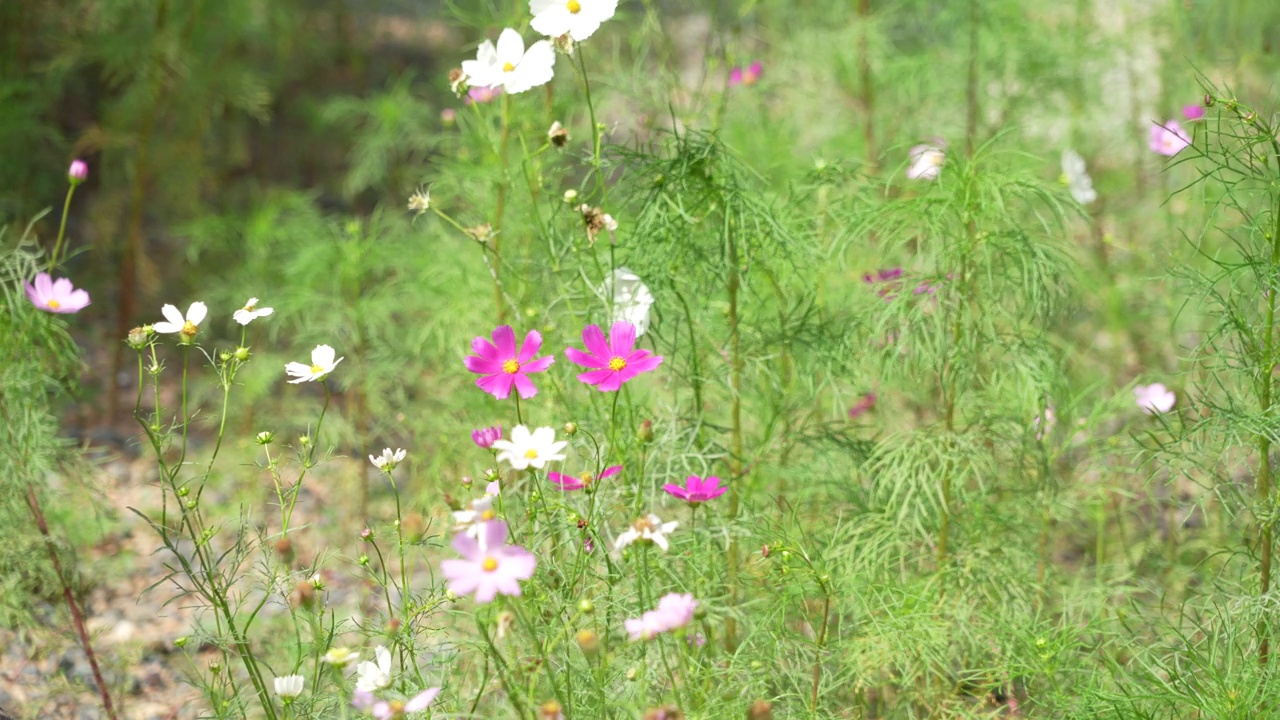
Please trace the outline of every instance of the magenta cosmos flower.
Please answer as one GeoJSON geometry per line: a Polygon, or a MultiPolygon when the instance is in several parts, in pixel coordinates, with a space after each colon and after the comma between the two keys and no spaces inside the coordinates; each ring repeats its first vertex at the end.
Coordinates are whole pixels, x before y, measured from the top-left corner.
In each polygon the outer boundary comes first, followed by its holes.
{"type": "Polygon", "coordinates": [[[473,441],[477,446],[487,449],[492,447],[494,443],[502,438],[503,434],[503,430],[501,425],[473,430],[471,434],[473,441]]]}
{"type": "Polygon", "coordinates": [[[663,356],[654,356],[647,350],[635,349],[636,327],[626,321],[617,321],[612,326],[607,344],[600,328],[595,325],[587,326],[583,331],[582,336],[587,352],[568,347],[565,352],[571,362],[592,369],[576,377],[583,383],[596,386],[598,391],[618,391],[623,384],[643,372],[652,371],[662,363],[663,356]]]}
{"type": "Polygon", "coordinates": [[[748,86],[753,85],[758,81],[762,74],[763,69],[761,61],[756,61],[746,68],[736,66],[731,70],[728,82],[729,86],[747,85],[748,86]]]}
{"type": "Polygon", "coordinates": [[[522,595],[519,581],[532,578],[536,565],[535,556],[524,548],[506,545],[507,525],[501,521],[485,522],[480,534],[481,543],[465,534],[456,535],[451,545],[464,559],[443,560],[441,568],[449,590],[459,596],[472,594],[477,603],[491,602],[497,594],[516,596],[522,595]]]}
{"type": "Polygon", "coordinates": [[[623,470],[621,465],[607,467],[597,478],[587,471],[578,476],[553,472],[548,472],[548,479],[565,491],[574,491],[588,488],[595,482],[615,475],[623,470]]]}
{"type": "Polygon", "coordinates": [[[1194,105],[1187,105],[1182,108],[1182,113],[1185,119],[1189,121],[1196,121],[1202,119],[1206,112],[1205,108],[1202,105],[1196,104],[1194,105]]]}
{"type": "Polygon", "coordinates": [[[1191,139],[1179,123],[1175,120],[1170,120],[1163,124],[1155,124],[1151,127],[1150,136],[1150,149],[1154,152],[1167,156],[1174,156],[1192,143],[1191,139]]]}
{"type": "Polygon", "coordinates": [[[541,347],[542,339],[538,331],[530,331],[517,351],[514,330],[509,326],[504,325],[495,329],[492,334],[492,342],[482,337],[476,337],[471,344],[475,355],[466,357],[466,366],[469,371],[483,375],[476,382],[477,386],[501,400],[508,397],[514,385],[520,397],[527,399],[536,395],[537,391],[527,374],[546,370],[554,361],[554,356],[533,359],[541,347]]]}
{"type": "Polygon", "coordinates": [[[709,476],[704,479],[697,476],[689,476],[684,487],[670,483],[664,484],[663,489],[669,494],[693,504],[703,503],[721,496],[726,492],[727,488],[720,485],[721,479],[716,476],[709,476]]]}
{"type": "Polygon", "coordinates": [[[848,410],[848,417],[852,419],[872,410],[875,406],[877,399],[876,393],[866,393],[848,410]]]}
{"type": "Polygon", "coordinates": [[[62,277],[54,281],[48,273],[41,272],[34,278],[34,284],[24,282],[24,288],[29,299],[36,308],[49,312],[63,314],[76,313],[90,304],[89,294],[85,290],[74,288],[70,280],[62,277]]]}

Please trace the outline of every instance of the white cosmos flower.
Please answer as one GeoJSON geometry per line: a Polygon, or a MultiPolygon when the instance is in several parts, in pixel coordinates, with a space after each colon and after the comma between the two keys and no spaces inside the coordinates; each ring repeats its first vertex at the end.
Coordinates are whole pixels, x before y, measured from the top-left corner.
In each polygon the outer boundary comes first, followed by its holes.
{"type": "Polygon", "coordinates": [[[544,468],[547,462],[562,460],[566,457],[561,451],[569,444],[565,441],[555,441],[555,430],[550,427],[541,427],[532,432],[524,425],[517,425],[512,431],[510,439],[501,439],[494,442],[492,447],[498,451],[496,460],[508,462],[513,469],[522,470],[532,467],[538,469],[544,468]]]}
{"type": "Polygon", "coordinates": [[[274,678],[274,689],[276,694],[281,697],[290,700],[299,696],[303,690],[305,682],[305,678],[301,675],[290,675],[274,678]]]}
{"type": "Polygon", "coordinates": [[[243,308],[238,310],[233,313],[233,319],[238,323],[242,325],[247,325],[255,319],[261,317],[270,316],[273,312],[273,308],[258,308],[256,304],[260,301],[255,297],[250,297],[243,308]]]}
{"type": "Polygon", "coordinates": [[[407,450],[399,449],[393,452],[390,448],[385,448],[381,455],[377,456],[373,455],[369,455],[370,462],[378,469],[387,472],[389,472],[395,468],[397,464],[403,461],[407,455],[407,450]]]}
{"type": "Polygon", "coordinates": [[[466,510],[454,511],[453,515],[457,525],[454,531],[465,533],[483,544],[485,539],[482,530],[484,523],[496,519],[496,513],[492,507],[495,500],[500,493],[500,484],[496,481],[488,483],[485,493],[482,497],[472,501],[466,510]]]}
{"type": "Polygon", "coordinates": [[[616,10],[618,0],[530,0],[529,9],[534,16],[530,24],[533,29],[547,36],[554,38],[567,34],[575,41],[580,42],[591,36],[603,22],[611,18],[616,10]]]}
{"type": "Polygon", "coordinates": [[[1073,198],[1081,205],[1087,205],[1097,200],[1097,193],[1094,189],[1091,178],[1087,173],[1085,161],[1079,154],[1070,149],[1064,149],[1061,158],[1062,172],[1073,198]]]}
{"type": "Polygon", "coordinates": [[[664,523],[653,513],[636,520],[629,529],[619,535],[615,542],[615,549],[619,550],[631,544],[638,542],[651,542],[661,548],[665,552],[670,548],[666,536],[678,526],[678,521],[664,523]]]}
{"type": "Polygon", "coordinates": [[[330,374],[344,358],[335,358],[336,353],[333,348],[327,345],[319,345],[311,352],[311,364],[292,362],[286,365],[286,373],[295,379],[288,381],[292,384],[320,380],[330,374]]]}
{"type": "Polygon", "coordinates": [[[375,650],[376,663],[368,661],[360,662],[357,666],[357,675],[356,690],[371,693],[387,687],[391,684],[391,654],[387,648],[380,645],[375,650]]]}
{"type": "Polygon", "coordinates": [[[938,177],[945,159],[945,144],[940,141],[935,144],[923,144],[912,147],[909,152],[911,164],[907,171],[908,179],[916,179],[933,180],[938,177]]]}
{"type": "Polygon", "coordinates": [[[173,305],[167,304],[162,307],[162,313],[167,320],[153,324],[153,329],[158,333],[179,333],[181,336],[180,340],[185,343],[191,342],[197,333],[199,324],[207,317],[207,306],[202,302],[194,302],[190,306],[185,316],[173,305]]]}
{"type": "Polygon", "coordinates": [[[536,42],[526,50],[520,34],[515,29],[507,28],[502,31],[495,46],[493,42],[487,40],[479,46],[476,60],[463,61],[462,68],[473,87],[501,87],[508,93],[520,93],[549,82],[552,78],[555,55],[551,44],[544,40],[536,42]]]}
{"type": "Polygon", "coordinates": [[[351,650],[345,647],[334,647],[327,651],[321,658],[323,662],[339,668],[345,667],[351,663],[359,660],[359,653],[351,650]]]}
{"type": "Polygon", "coordinates": [[[642,336],[646,331],[650,321],[650,310],[655,300],[650,290],[636,273],[625,267],[614,269],[612,276],[606,278],[599,291],[602,296],[611,297],[613,310],[610,322],[625,321],[635,326],[637,337],[642,336]]]}

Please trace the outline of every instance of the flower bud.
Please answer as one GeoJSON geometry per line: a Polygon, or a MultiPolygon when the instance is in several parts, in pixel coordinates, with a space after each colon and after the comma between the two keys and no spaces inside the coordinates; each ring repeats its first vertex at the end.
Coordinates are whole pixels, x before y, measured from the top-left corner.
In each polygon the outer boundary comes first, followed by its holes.
{"type": "Polygon", "coordinates": [[[294,549],[290,540],[286,537],[282,537],[274,543],[274,549],[277,555],[286,563],[292,563],[295,556],[294,549]]]}
{"type": "Polygon", "coordinates": [[[625,674],[626,681],[635,681],[638,676],[638,672],[635,667],[630,667],[625,674]]]}
{"type": "Polygon", "coordinates": [[[576,200],[578,196],[578,192],[574,189],[567,189],[563,195],[563,199],[565,203],[572,203],[576,200]]]}
{"type": "Polygon", "coordinates": [[[442,124],[446,127],[451,127],[456,123],[457,111],[453,108],[446,108],[441,110],[440,117],[442,124]]]}
{"type": "Polygon", "coordinates": [[[214,661],[209,664],[209,669],[213,674],[217,674],[221,672],[222,668],[221,662],[214,661]]]}
{"type": "Polygon", "coordinates": [[[571,421],[565,423],[563,427],[563,431],[565,435],[570,436],[575,435],[578,429],[576,423],[571,421]]]}
{"type": "Polygon", "coordinates": [[[646,419],[641,424],[637,432],[637,436],[640,441],[646,443],[651,443],[654,439],[654,434],[651,420],[646,419]]]}
{"type": "Polygon", "coordinates": [[[187,510],[194,510],[197,506],[196,500],[192,499],[186,501],[185,506],[187,510]]]}
{"type": "Polygon", "coordinates": [[[270,431],[260,431],[255,437],[255,442],[260,445],[268,445],[274,440],[274,434],[270,431]]]}
{"type": "Polygon", "coordinates": [[[389,636],[395,636],[400,630],[403,622],[398,618],[391,618],[388,622],[386,628],[386,634],[389,636]]]}
{"type": "Polygon", "coordinates": [[[548,139],[550,143],[556,147],[564,147],[567,143],[569,139],[569,134],[567,129],[563,127],[559,121],[554,121],[548,132],[548,139]]]}
{"type": "Polygon", "coordinates": [[[487,468],[484,473],[485,479],[490,482],[499,480],[499,473],[497,469],[493,468],[487,468]]]}
{"type": "Polygon", "coordinates": [[[1206,93],[1204,96],[1203,103],[1206,108],[1214,107],[1216,100],[1212,94],[1206,93]]]}
{"type": "Polygon", "coordinates": [[[291,600],[295,606],[310,609],[314,607],[316,596],[316,589],[312,583],[304,581],[297,584],[294,589],[291,595],[291,600]]]}
{"type": "Polygon", "coordinates": [[[761,554],[762,558],[767,559],[770,555],[770,547],[767,543],[761,547],[761,554]]]}
{"type": "Polygon", "coordinates": [[[772,720],[772,707],[770,702],[761,699],[753,702],[748,709],[747,714],[747,720],[772,720]]]}
{"type": "Polygon", "coordinates": [[[234,356],[238,361],[243,362],[247,361],[250,356],[250,352],[248,348],[244,347],[238,347],[234,352],[234,356]]]}
{"type": "Polygon", "coordinates": [[[591,614],[595,610],[593,602],[588,598],[583,598],[579,603],[579,610],[585,614],[591,614]]]}
{"type": "Polygon", "coordinates": [[[219,360],[224,363],[229,362],[233,356],[230,352],[226,351],[221,351],[219,354],[219,360]]]}
{"type": "Polygon", "coordinates": [[[468,488],[473,485],[473,479],[469,476],[463,476],[460,482],[463,487],[468,488]]]}
{"type": "Polygon", "coordinates": [[[87,165],[83,160],[76,159],[70,165],[68,172],[68,180],[72,186],[81,184],[87,179],[88,171],[87,165]]]}
{"type": "Polygon", "coordinates": [[[185,647],[188,642],[188,638],[185,636],[175,638],[174,643],[175,647],[180,649],[185,647]]]}
{"type": "Polygon", "coordinates": [[[326,589],[326,586],[320,573],[316,572],[310,579],[309,582],[314,589],[318,591],[322,591],[326,589]]]}
{"type": "Polygon", "coordinates": [[[310,445],[311,441],[310,437],[308,435],[304,435],[299,437],[299,444],[305,447],[310,445]]]}
{"type": "Polygon", "coordinates": [[[127,336],[126,341],[129,346],[136,350],[141,350],[146,347],[153,332],[151,326],[146,326],[136,327],[130,330],[127,336]]]}
{"type": "Polygon", "coordinates": [[[599,639],[597,633],[589,629],[583,629],[578,631],[575,637],[576,641],[583,653],[589,656],[593,656],[599,651],[599,639]]]}
{"type": "Polygon", "coordinates": [[[360,566],[368,566],[370,560],[368,556],[362,554],[357,561],[360,566]]]}

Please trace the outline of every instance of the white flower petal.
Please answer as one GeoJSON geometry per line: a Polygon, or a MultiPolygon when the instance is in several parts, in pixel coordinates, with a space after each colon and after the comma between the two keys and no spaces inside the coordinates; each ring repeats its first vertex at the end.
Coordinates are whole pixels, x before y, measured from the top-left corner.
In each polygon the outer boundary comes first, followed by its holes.
{"type": "Polygon", "coordinates": [[[186,320],[197,326],[206,318],[208,310],[206,304],[202,302],[193,302],[189,308],[186,316],[186,320]]]}

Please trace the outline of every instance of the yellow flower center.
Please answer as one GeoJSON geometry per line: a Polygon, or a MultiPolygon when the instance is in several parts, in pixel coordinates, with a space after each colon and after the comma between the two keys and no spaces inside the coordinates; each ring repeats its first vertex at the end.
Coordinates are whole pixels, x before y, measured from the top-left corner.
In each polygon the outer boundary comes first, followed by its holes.
{"type": "Polygon", "coordinates": [[[532,448],[527,450],[524,454],[525,458],[530,459],[538,459],[538,451],[532,448]]]}
{"type": "Polygon", "coordinates": [[[190,337],[196,335],[198,331],[197,326],[192,322],[188,320],[184,324],[181,330],[181,334],[190,337]]]}
{"type": "Polygon", "coordinates": [[[515,67],[512,63],[508,62],[503,65],[503,72],[508,73],[514,71],[515,67]]]}
{"type": "Polygon", "coordinates": [[[404,715],[404,703],[400,701],[390,701],[388,704],[392,717],[400,717],[404,715]]]}
{"type": "Polygon", "coordinates": [[[496,513],[493,509],[489,509],[484,511],[480,515],[480,519],[484,521],[488,521],[492,520],[496,517],[496,513]]]}
{"type": "Polygon", "coordinates": [[[613,357],[608,364],[608,369],[615,371],[620,371],[626,368],[627,364],[625,360],[621,357],[613,357]]]}
{"type": "Polygon", "coordinates": [[[503,373],[514,374],[518,372],[520,368],[520,364],[514,359],[511,359],[504,362],[502,366],[503,373]]]}
{"type": "Polygon", "coordinates": [[[498,561],[492,557],[486,557],[483,562],[482,565],[483,570],[487,572],[494,572],[498,567],[498,561]]]}
{"type": "Polygon", "coordinates": [[[55,299],[51,299],[47,301],[47,307],[50,309],[58,309],[61,307],[61,303],[55,299]]]}
{"type": "Polygon", "coordinates": [[[310,368],[312,374],[320,374],[324,372],[324,368],[319,365],[312,364],[310,368]]]}
{"type": "Polygon", "coordinates": [[[256,303],[251,303],[246,305],[243,309],[248,312],[254,312],[256,309],[256,303]]]}
{"type": "Polygon", "coordinates": [[[633,528],[637,531],[642,533],[644,532],[651,531],[655,528],[648,518],[638,518],[633,524],[633,528]]]}
{"type": "Polygon", "coordinates": [[[584,485],[590,485],[595,479],[591,473],[585,471],[580,477],[580,479],[584,485]]]}
{"type": "Polygon", "coordinates": [[[568,10],[571,14],[578,14],[581,10],[581,4],[576,0],[568,0],[566,6],[568,10]]]}

